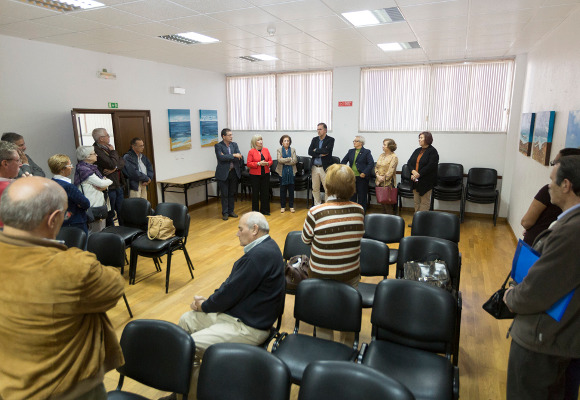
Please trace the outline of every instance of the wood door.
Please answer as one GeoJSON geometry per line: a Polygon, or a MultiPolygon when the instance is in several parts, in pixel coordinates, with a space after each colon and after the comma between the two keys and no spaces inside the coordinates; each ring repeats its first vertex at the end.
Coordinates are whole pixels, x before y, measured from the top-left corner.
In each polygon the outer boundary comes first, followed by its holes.
{"type": "MultiPolygon", "coordinates": [[[[139,137],[144,141],[145,147],[144,153],[155,168],[154,152],[149,110],[120,110],[98,109],[73,109],[71,113],[75,138],[75,146],[78,147],[81,142],[80,138],[81,130],[78,125],[79,123],[78,114],[109,114],[112,120],[114,145],[120,155],[124,155],[131,147],[129,142],[135,137],[139,137]]],[[[148,195],[148,199],[154,209],[157,204],[157,188],[155,176],[149,186],[148,195]]]]}

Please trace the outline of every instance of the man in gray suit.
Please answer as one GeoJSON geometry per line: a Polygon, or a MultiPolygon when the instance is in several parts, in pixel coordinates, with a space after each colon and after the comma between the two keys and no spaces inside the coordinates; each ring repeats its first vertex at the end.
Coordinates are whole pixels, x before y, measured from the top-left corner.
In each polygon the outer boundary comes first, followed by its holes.
{"type": "Polygon", "coordinates": [[[233,136],[231,129],[225,128],[221,131],[222,141],[218,143],[214,146],[217,159],[217,164],[215,176],[221,193],[222,213],[222,219],[227,221],[229,217],[239,217],[234,212],[234,196],[236,192],[238,181],[241,177],[241,171],[240,167],[243,157],[240,152],[237,143],[232,141],[233,136]]]}

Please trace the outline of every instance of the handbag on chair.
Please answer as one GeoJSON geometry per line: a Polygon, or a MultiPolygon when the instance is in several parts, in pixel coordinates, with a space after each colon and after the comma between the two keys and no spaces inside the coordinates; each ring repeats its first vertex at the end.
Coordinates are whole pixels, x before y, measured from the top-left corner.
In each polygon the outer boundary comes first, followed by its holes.
{"type": "Polygon", "coordinates": [[[165,216],[159,215],[153,216],[147,216],[148,220],[148,227],[147,234],[149,239],[152,240],[158,239],[159,240],[166,240],[171,238],[175,236],[176,229],[171,219],[165,216]]]}
{"type": "Polygon", "coordinates": [[[394,187],[388,186],[384,187],[380,186],[376,186],[375,191],[378,204],[383,204],[388,205],[397,204],[398,198],[398,189],[394,187]]]}

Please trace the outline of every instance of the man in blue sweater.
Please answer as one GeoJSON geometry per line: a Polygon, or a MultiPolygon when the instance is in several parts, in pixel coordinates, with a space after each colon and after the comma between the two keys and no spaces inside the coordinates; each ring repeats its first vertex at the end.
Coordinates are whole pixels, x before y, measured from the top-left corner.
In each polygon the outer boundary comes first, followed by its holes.
{"type": "MultiPolygon", "coordinates": [[[[259,345],[265,341],[269,334],[269,330],[279,315],[285,294],[284,264],[281,252],[277,244],[269,235],[269,226],[264,216],[258,212],[250,212],[243,215],[239,222],[237,235],[245,254],[235,262],[230,275],[210,297],[196,296],[190,306],[192,311],[188,311],[180,317],[179,325],[191,334],[196,343],[196,359],[188,398],[196,399],[197,383],[200,361],[206,349],[213,344],[226,342],[243,343],[259,345]]],[[[174,394],[165,399],[176,398],[174,394]]]]}

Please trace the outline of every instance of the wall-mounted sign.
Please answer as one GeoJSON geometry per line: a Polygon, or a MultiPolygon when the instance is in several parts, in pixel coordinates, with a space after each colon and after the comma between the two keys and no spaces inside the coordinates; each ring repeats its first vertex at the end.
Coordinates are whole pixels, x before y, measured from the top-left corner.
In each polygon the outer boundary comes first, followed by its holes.
{"type": "Polygon", "coordinates": [[[353,103],[352,101],[339,101],[338,104],[339,107],[352,107],[353,103]]]}
{"type": "Polygon", "coordinates": [[[108,108],[113,109],[117,109],[118,107],[118,103],[114,102],[109,102],[108,104],[108,108]]]}

